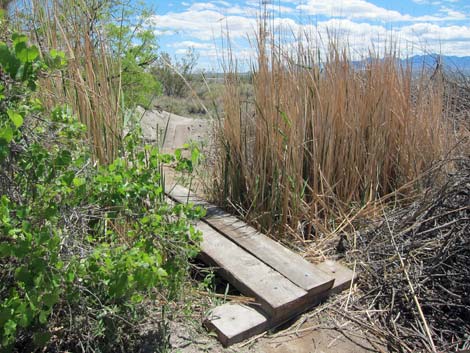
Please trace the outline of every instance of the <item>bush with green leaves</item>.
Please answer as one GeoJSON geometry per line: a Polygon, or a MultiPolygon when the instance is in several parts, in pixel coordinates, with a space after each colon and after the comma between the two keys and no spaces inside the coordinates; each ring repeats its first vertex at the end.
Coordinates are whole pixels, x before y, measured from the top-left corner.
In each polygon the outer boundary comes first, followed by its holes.
{"type": "Polygon", "coordinates": [[[86,139],[85,128],[66,106],[60,106],[48,113],[35,96],[38,76],[46,77],[54,67],[63,65],[64,56],[59,52],[51,52],[47,58],[40,59],[37,48],[29,45],[26,36],[15,34],[6,43],[0,43],[0,316],[0,351],[22,350],[31,351],[41,347],[52,350],[107,352],[133,350],[140,340],[139,324],[149,304],[160,305],[177,295],[187,273],[189,259],[197,254],[200,235],[191,225],[191,221],[203,215],[203,209],[171,204],[165,199],[161,165],[173,157],[161,154],[156,147],[142,146],[138,130],[124,139],[121,158],[106,166],[95,166],[86,139]]]}
{"type": "Polygon", "coordinates": [[[192,78],[198,60],[198,56],[194,49],[195,48],[189,48],[184,56],[180,59],[174,58],[173,61],[168,53],[162,53],[151,70],[153,74],[161,83],[165,95],[173,97],[187,97],[190,90],[188,85],[192,78]]]}

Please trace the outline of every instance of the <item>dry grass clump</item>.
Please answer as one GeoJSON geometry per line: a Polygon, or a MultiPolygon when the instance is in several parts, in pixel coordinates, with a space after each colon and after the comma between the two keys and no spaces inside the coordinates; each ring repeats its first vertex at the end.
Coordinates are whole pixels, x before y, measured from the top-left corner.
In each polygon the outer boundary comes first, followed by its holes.
{"type": "Polygon", "coordinates": [[[43,1],[34,0],[24,3],[32,17],[27,21],[43,56],[48,54],[51,49],[64,51],[67,59],[65,68],[46,78],[41,83],[43,100],[49,109],[66,103],[87,127],[88,136],[95,158],[102,163],[109,163],[116,158],[122,137],[123,121],[124,113],[120,104],[121,96],[119,58],[111,58],[107,40],[103,35],[103,29],[100,25],[100,17],[104,7],[108,6],[108,2],[94,3],[94,6],[85,0],[78,0],[71,3],[61,0],[43,1]]]}
{"type": "Polygon", "coordinates": [[[267,231],[300,230],[307,236],[314,233],[314,229],[325,231],[335,225],[331,221],[346,214],[353,208],[360,208],[406,185],[413,186],[410,182],[414,180],[446,151],[451,141],[446,122],[442,79],[407,65],[400,64],[398,51],[392,48],[381,55],[371,52],[366,60],[359,63],[351,60],[347,48],[341,49],[334,40],[329,42],[323,60],[319,50],[314,48],[308,37],[295,46],[284,44],[266,33],[262,25],[257,42],[257,61],[253,69],[254,98],[250,109],[242,109],[238,78],[231,65],[226,73],[225,118],[220,129],[220,148],[215,180],[215,197],[219,202],[233,206],[244,216],[267,231]]]}
{"type": "Polygon", "coordinates": [[[357,237],[357,248],[349,254],[349,260],[356,262],[361,275],[360,287],[362,295],[352,302],[350,312],[369,312],[368,317],[372,324],[383,328],[383,338],[390,346],[405,352],[447,352],[470,349],[470,284],[468,280],[470,274],[470,159],[466,157],[458,161],[459,170],[449,176],[442,187],[432,189],[411,205],[387,215],[379,225],[357,237]]]}

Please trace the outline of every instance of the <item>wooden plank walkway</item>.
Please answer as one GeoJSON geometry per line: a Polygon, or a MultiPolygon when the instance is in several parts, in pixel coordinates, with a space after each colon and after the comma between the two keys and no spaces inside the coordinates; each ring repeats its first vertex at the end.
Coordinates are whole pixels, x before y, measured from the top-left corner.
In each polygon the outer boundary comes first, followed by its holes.
{"type": "MultiPolygon", "coordinates": [[[[228,346],[237,343],[282,324],[284,320],[277,320],[270,317],[256,307],[251,307],[241,304],[229,302],[214,308],[204,320],[204,326],[217,334],[219,340],[224,346],[228,346]]],[[[345,289],[349,288],[354,277],[352,271],[341,265],[330,260],[327,264],[322,267],[326,274],[336,276],[334,286],[328,290],[316,296],[301,311],[305,311],[318,304],[329,296],[340,292],[345,289]]],[[[291,318],[300,313],[292,313],[291,318]]]]}
{"type": "Polygon", "coordinates": [[[286,277],[298,286],[311,293],[320,293],[330,288],[333,284],[334,279],[327,275],[312,264],[303,259],[300,255],[296,254],[270,238],[216,206],[210,204],[193,194],[187,189],[179,185],[177,185],[168,192],[171,198],[181,203],[191,202],[195,205],[199,205],[207,208],[207,216],[202,220],[243,248],[286,277]]]}
{"type": "Polygon", "coordinates": [[[208,214],[194,226],[202,232],[201,257],[205,262],[219,268],[219,273],[244,294],[256,298],[255,307],[227,304],[215,308],[205,321],[204,325],[217,333],[220,341],[225,345],[233,344],[277,325],[301,313],[325,299],[329,295],[349,287],[354,276],[351,271],[335,262],[329,261],[315,266],[300,256],[230,214],[198,197],[180,185],[168,185],[166,190],[169,197],[178,203],[190,203],[204,207],[208,214]]]}
{"type": "Polygon", "coordinates": [[[255,257],[238,246],[203,222],[199,222],[195,227],[203,233],[203,240],[201,246],[201,254],[204,261],[219,268],[222,275],[246,296],[254,297],[261,306],[264,311],[273,317],[285,317],[292,311],[303,305],[307,297],[308,293],[299,287],[255,257]]]}

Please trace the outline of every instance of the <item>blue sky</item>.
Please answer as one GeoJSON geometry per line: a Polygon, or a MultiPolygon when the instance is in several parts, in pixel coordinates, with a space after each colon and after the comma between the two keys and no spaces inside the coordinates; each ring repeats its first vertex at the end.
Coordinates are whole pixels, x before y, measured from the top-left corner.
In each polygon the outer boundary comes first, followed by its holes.
{"type": "MultiPolygon", "coordinates": [[[[327,31],[341,33],[342,40],[347,40],[353,52],[360,55],[373,45],[377,48],[381,47],[391,35],[399,44],[402,55],[420,54],[424,52],[440,52],[447,55],[470,56],[470,0],[399,0],[393,1],[373,0],[264,0],[267,4],[275,27],[294,33],[308,32],[324,38],[327,31]]],[[[221,42],[228,28],[232,44],[232,48],[238,60],[248,62],[255,52],[246,39],[254,35],[261,1],[257,0],[239,0],[235,1],[219,0],[200,1],[196,0],[183,0],[156,1],[146,0],[154,8],[155,13],[150,22],[157,33],[161,50],[177,56],[184,54],[191,46],[200,54],[199,67],[209,70],[220,70],[218,63],[223,52],[221,42]]]]}

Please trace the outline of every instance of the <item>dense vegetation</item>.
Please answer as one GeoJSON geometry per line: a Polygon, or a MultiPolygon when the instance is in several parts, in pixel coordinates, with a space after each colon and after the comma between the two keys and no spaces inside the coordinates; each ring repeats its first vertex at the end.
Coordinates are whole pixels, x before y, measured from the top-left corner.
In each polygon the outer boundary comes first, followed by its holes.
{"type": "MultiPolygon", "coordinates": [[[[187,272],[189,259],[197,254],[199,235],[189,223],[203,212],[185,205],[172,205],[165,199],[161,165],[173,159],[172,155],[161,155],[157,147],[143,145],[136,125],[126,137],[121,137],[122,127],[106,120],[90,92],[102,94],[103,85],[108,82],[110,90],[119,91],[105,75],[106,82],[90,82],[89,70],[99,71],[105,58],[92,57],[97,66],[87,69],[89,62],[77,59],[69,52],[65,53],[43,41],[33,46],[25,35],[13,31],[3,16],[0,21],[2,40],[0,44],[0,267],[0,346],[2,351],[33,351],[42,347],[56,351],[108,352],[133,350],[141,344],[141,322],[147,306],[160,308],[173,298],[177,297],[187,272]],[[106,133],[114,129],[115,144],[108,144],[106,133]]],[[[122,81],[134,95],[119,101],[116,122],[127,112],[130,99],[142,99],[131,78],[145,57],[131,52],[131,47],[122,56],[122,81]]],[[[115,34],[116,28],[111,27],[113,35],[129,43],[127,30],[115,34]]],[[[112,46],[101,54],[114,55],[112,46]]],[[[74,45],[86,43],[78,38],[74,45]]],[[[165,347],[164,340],[154,344],[165,347]]],[[[65,44],[71,38],[63,37],[65,44]]],[[[145,84],[141,92],[149,89],[145,84]]]]}
{"type": "MultiPolygon", "coordinates": [[[[374,326],[387,328],[382,333],[390,349],[433,350],[435,344],[444,349],[466,345],[468,266],[468,158],[457,158],[468,152],[468,85],[450,85],[441,71],[429,72],[398,63],[396,50],[371,54],[361,65],[351,61],[347,50],[332,40],[322,56],[312,38],[303,38],[313,47],[280,42],[262,26],[258,37],[257,62],[251,74],[241,75],[232,70],[230,57],[224,79],[194,74],[197,57],[192,49],[180,60],[158,51],[158,40],[146,23],[147,11],[138,11],[126,0],[31,0],[13,21],[0,18],[0,351],[71,351],[92,352],[137,351],[146,346],[160,352],[169,347],[165,315],[171,302],[180,296],[187,277],[190,259],[197,254],[200,236],[190,224],[204,213],[201,209],[169,203],[164,194],[163,164],[174,161],[178,170],[192,171],[200,152],[194,149],[189,160],[178,150],[173,157],[143,143],[135,107],[160,108],[182,115],[221,117],[217,149],[210,157],[211,193],[215,200],[240,214],[261,229],[289,241],[295,239],[319,249],[322,258],[335,252],[338,237],[348,260],[360,263],[369,283],[359,283],[366,295],[351,293],[348,304],[368,311],[375,303],[378,314],[368,318],[374,326]],[[437,270],[444,279],[449,268],[458,267],[453,281],[429,280],[437,270]],[[369,229],[357,240],[361,226],[379,218],[381,227],[369,229]],[[388,219],[386,215],[398,204],[407,217],[388,219]],[[422,191],[435,187],[431,200],[414,203],[422,191]],[[422,304],[425,313],[419,316],[415,309],[431,295],[439,300],[422,304]],[[445,314],[453,320],[451,327],[438,321],[445,314]],[[465,106],[453,90],[467,93],[465,106]],[[153,325],[142,324],[152,309],[153,325]],[[391,320],[391,312],[404,318],[391,320]],[[404,276],[408,268],[413,278],[404,276]],[[438,337],[439,330],[450,330],[438,337]],[[450,170],[454,177],[446,182],[450,170]]],[[[213,274],[200,285],[209,286],[213,274]]]]}
{"type": "Polygon", "coordinates": [[[317,230],[326,234],[337,227],[337,221],[360,210],[367,212],[374,203],[384,197],[400,198],[416,187],[420,175],[436,161],[443,157],[455,142],[455,136],[448,123],[449,116],[444,99],[444,82],[441,76],[400,63],[397,52],[393,47],[384,52],[372,53],[360,64],[353,62],[347,47],[341,48],[333,38],[325,47],[311,38],[293,38],[297,46],[268,34],[270,28],[261,28],[258,40],[256,67],[253,71],[254,94],[249,106],[245,105],[239,75],[229,71],[226,77],[226,91],[224,95],[225,119],[220,129],[220,148],[215,175],[215,197],[219,202],[232,205],[264,230],[277,232],[302,233],[306,240],[317,230]]]}

